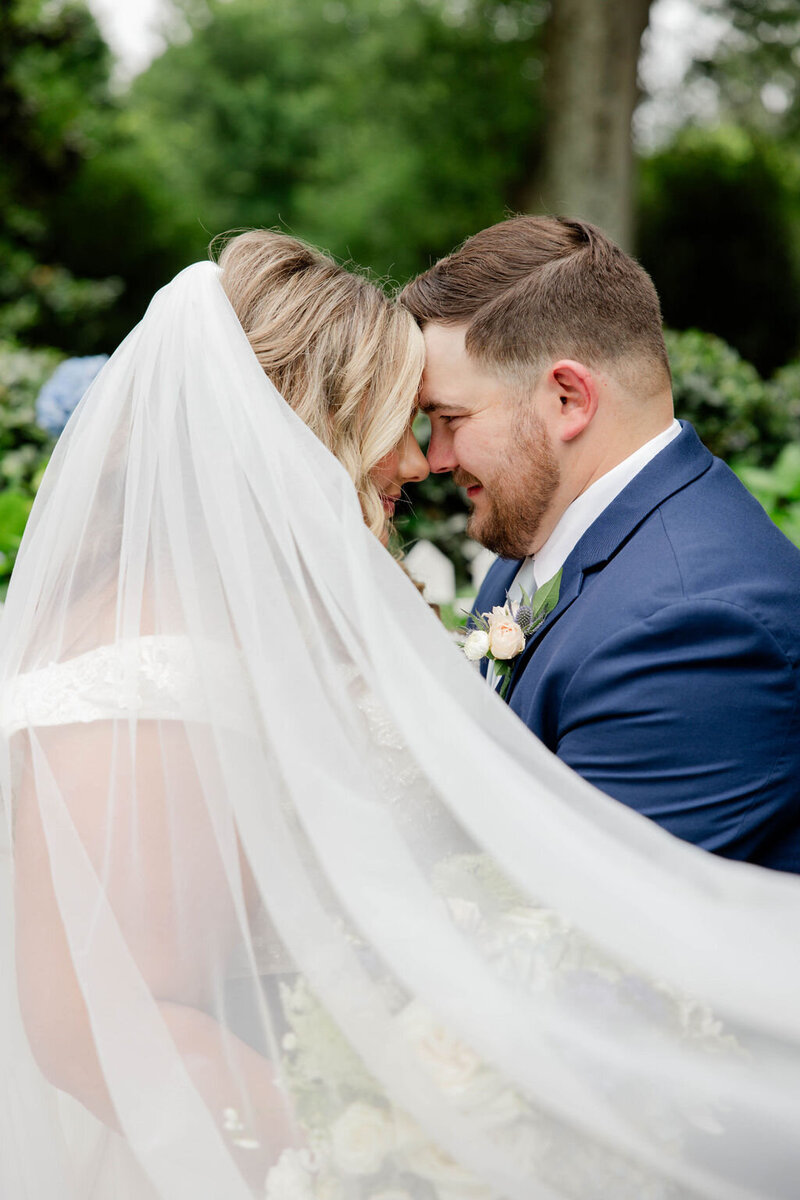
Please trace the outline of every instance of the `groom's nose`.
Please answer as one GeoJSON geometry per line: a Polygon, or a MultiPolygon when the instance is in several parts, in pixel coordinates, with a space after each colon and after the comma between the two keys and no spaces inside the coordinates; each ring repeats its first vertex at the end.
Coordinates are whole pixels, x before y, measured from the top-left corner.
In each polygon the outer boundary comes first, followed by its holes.
{"type": "Polygon", "coordinates": [[[427,453],[427,459],[431,472],[439,473],[452,472],[458,465],[458,461],[453,451],[453,440],[446,430],[432,422],[432,428],[427,453]]]}

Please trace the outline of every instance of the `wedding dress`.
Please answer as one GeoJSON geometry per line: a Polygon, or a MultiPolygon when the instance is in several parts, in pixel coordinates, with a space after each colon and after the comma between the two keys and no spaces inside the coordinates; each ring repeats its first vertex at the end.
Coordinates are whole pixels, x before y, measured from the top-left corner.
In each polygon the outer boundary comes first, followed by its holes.
{"type": "Polygon", "coordinates": [[[687,845],[590,787],[536,742],[458,653],[408,579],[367,530],[347,474],[290,410],[262,373],[210,264],[197,264],[164,288],[85,396],[57,447],[24,537],[0,632],[3,834],[0,849],[0,1196],[27,1200],[573,1200],[794,1197],[800,1166],[795,1124],[800,1096],[800,884],[796,878],[718,859],[687,845]]]}

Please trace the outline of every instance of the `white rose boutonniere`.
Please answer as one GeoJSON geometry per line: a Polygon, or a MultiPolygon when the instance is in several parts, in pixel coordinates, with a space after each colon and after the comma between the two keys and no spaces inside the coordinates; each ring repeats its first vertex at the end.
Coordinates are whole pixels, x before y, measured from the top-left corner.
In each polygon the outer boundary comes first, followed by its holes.
{"type": "Polygon", "coordinates": [[[463,645],[464,652],[468,660],[474,662],[479,661],[488,654],[490,647],[490,641],[489,634],[482,629],[475,629],[467,637],[463,645]]]}
{"type": "Polygon", "coordinates": [[[503,607],[494,607],[488,618],[488,625],[489,649],[495,660],[505,661],[513,658],[520,654],[524,648],[526,641],[522,626],[514,619],[507,605],[503,607]]]}
{"type": "Polygon", "coordinates": [[[494,662],[496,674],[503,678],[499,694],[504,699],[507,693],[516,659],[524,650],[528,642],[558,603],[562,571],[560,570],[555,576],[536,591],[532,599],[523,590],[521,604],[513,605],[508,600],[504,606],[495,606],[490,613],[473,614],[472,620],[477,627],[470,632],[463,643],[463,651],[469,661],[477,662],[486,657],[494,662]]]}

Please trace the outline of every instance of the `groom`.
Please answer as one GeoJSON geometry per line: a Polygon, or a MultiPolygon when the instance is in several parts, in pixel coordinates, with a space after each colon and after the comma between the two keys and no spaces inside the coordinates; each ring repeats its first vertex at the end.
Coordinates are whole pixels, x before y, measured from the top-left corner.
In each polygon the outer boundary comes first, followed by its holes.
{"type": "Polygon", "coordinates": [[[486,612],[556,580],[557,602],[514,659],[507,694],[509,705],[546,746],[597,787],[682,837],[712,852],[800,873],[800,556],[726,466],[707,451],[690,425],[674,421],[670,374],[657,295],[647,273],[595,228],[577,221],[519,216],[484,230],[407,286],[401,298],[423,327],[427,350],[421,405],[431,418],[430,466],[433,472],[451,472],[472,503],[469,534],[499,555],[477,597],[476,612],[486,612]]]}

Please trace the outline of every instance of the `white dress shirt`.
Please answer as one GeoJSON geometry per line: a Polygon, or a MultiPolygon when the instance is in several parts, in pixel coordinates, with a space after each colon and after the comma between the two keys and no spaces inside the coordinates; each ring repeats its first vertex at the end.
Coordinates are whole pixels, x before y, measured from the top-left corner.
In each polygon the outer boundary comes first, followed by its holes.
{"type": "MultiPolygon", "coordinates": [[[[522,589],[531,597],[536,590],[555,576],[582,536],[608,506],[645,466],[682,431],[678,420],[674,420],[667,429],[640,447],[624,460],[598,479],[571,503],[562,515],[549,537],[536,555],[524,559],[507,595],[514,604],[522,599],[522,589]]],[[[490,659],[486,679],[493,688],[499,680],[495,675],[493,663],[490,659]]]]}

